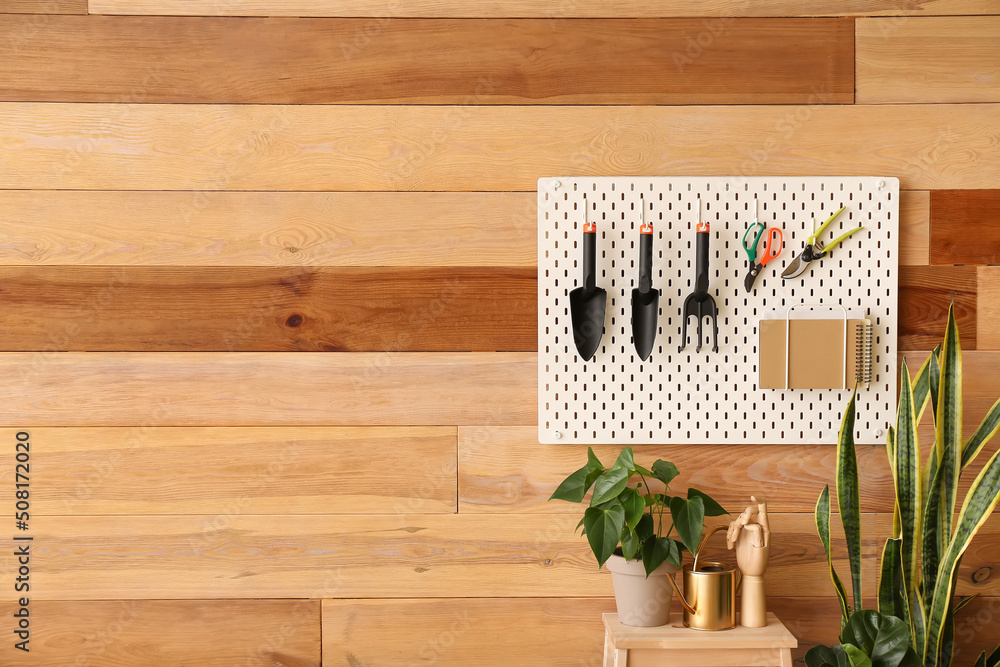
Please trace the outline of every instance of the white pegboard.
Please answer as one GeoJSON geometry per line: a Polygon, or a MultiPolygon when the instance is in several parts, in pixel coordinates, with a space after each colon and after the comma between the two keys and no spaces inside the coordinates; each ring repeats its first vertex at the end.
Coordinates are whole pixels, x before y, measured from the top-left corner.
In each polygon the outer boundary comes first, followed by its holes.
{"type": "MultiPolygon", "coordinates": [[[[873,324],[874,381],[859,390],[857,423],[858,443],[884,443],[887,426],[894,421],[897,366],[898,179],[871,177],[749,178],[597,177],[540,178],[538,185],[539,442],[544,443],[835,443],[850,390],[758,390],[757,321],[765,312],[804,302],[844,305],[849,311],[865,313],[873,324]],[[593,360],[583,362],[574,346],[568,292],[581,284],[585,194],[589,220],[597,224],[597,284],[608,291],[604,336],[593,360]],[[636,284],[641,200],[645,202],[646,222],[654,224],[653,287],[660,290],[657,337],[650,357],[643,363],[634,350],[631,329],[631,290],[636,284]],[[688,346],[679,353],[682,301],[694,290],[696,226],[700,196],[703,221],[711,223],[709,292],[718,303],[719,352],[711,352],[711,321],[704,321],[705,343],[697,353],[697,318],[688,320],[688,346]],[[740,240],[753,219],[756,195],[760,223],[783,228],[784,248],[780,256],[765,266],[751,294],[744,291],[743,280],[749,268],[740,240]],[[865,226],[820,261],[813,261],[800,277],[783,282],[780,275],[813,232],[813,219],[820,223],[843,205],[846,209],[819,238],[825,242],[856,226],[865,226]]],[[[816,350],[817,364],[825,359],[824,350],[816,350]]]]}

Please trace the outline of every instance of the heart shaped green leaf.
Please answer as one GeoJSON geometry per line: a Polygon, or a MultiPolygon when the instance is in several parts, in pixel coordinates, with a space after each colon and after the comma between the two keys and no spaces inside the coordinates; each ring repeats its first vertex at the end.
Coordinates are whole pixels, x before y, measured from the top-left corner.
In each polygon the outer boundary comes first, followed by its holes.
{"type": "Polygon", "coordinates": [[[697,547],[700,540],[704,524],[705,511],[702,497],[696,496],[689,500],[678,497],[671,498],[670,505],[670,511],[675,526],[682,543],[693,555],[697,555],[697,547]]]}
{"type": "Polygon", "coordinates": [[[662,460],[657,460],[652,467],[652,471],[655,477],[669,487],[669,483],[680,474],[676,465],[670,462],[662,460]]]}
{"type": "Polygon", "coordinates": [[[624,522],[625,511],[620,504],[615,503],[605,508],[590,507],[585,511],[584,520],[588,540],[600,567],[610,558],[618,544],[624,522]]]}
{"type": "Polygon", "coordinates": [[[703,500],[705,516],[712,517],[730,514],[721,505],[705,493],[697,489],[688,488],[688,499],[698,496],[703,500]]]}
{"type": "Polygon", "coordinates": [[[590,471],[588,467],[584,466],[567,477],[557,488],[550,497],[549,500],[558,499],[577,503],[582,501],[589,486],[587,483],[587,478],[590,471]]]}
{"type": "Polygon", "coordinates": [[[630,472],[623,468],[614,467],[601,474],[594,485],[594,491],[591,506],[596,506],[616,498],[626,487],[630,472]]]}
{"type": "Polygon", "coordinates": [[[642,497],[633,489],[628,488],[622,495],[621,502],[625,512],[625,520],[629,530],[634,531],[639,521],[644,514],[645,502],[642,497]]]}

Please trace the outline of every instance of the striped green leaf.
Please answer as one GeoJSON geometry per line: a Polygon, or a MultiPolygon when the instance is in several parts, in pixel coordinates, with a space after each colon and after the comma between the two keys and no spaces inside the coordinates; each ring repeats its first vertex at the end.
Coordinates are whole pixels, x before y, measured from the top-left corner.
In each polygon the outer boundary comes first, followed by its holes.
{"type": "MultiPolygon", "coordinates": [[[[940,382],[936,412],[936,435],[939,454],[939,464],[942,470],[942,486],[941,527],[944,539],[948,540],[952,532],[952,517],[957,504],[958,483],[961,470],[961,455],[964,442],[962,438],[962,386],[961,351],[957,326],[954,316],[954,303],[949,306],[948,322],[941,355],[940,382]]],[[[932,359],[931,366],[931,389],[933,397],[934,363],[932,359]]]]}
{"type": "Polygon", "coordinates": [[[929,359],[929,393],[933,417],[935,424],[938,417],[938,403],[939,399],[941,371],[940,362],[941,358],[939,354],[934,356],[933,353],[929,359]]]}
{"type": "Polygon", "coordinates": [[[894,471],[896,452],[895,454],[896,438],[894,427],[890,425],[888,428],[886,447],[888,460],[890,467],[894,471]]]}
{"type": "Polygon", "coordinates": [[[921,489],[920,456],[914,401],[906,362],[903,358],[901,373],[901,387],[897,419],[895,451],[896,457],[893,470],[897,507],[899,514],[901,541],[900,547],[902,567],[901,574],[908,598],[913,598],[916,590],[919,573],[917,569],[921,538],[922,493],[921,489]]]}
{"type": "Polygon", "coordinates": [[[995,667],[1000,667],[1000,646],[998,646],[991,655],[987,656],[986,652],[984,651],[977,662],[976,667],[995,667]]]}
{"type": "Polygon", "coordinates": [[[902,576],[902,567],[900,546],[902,539],[887,539],[882,554],[878,593],[878,611],[884,615],[891,615],[906,621],[909,617],[906,600],[904,596],[905,589],[902,576]]]}
{"type": "Polygon", "coordinates": [[[962,454],[962,468],[967,467],[978,455],[988,441],[991,440],[1000,428],[1000,399],[992,407],[973,435],[965,444],[962,454]]]}
{"type": "MultiPolygon", "coordinates": [[[[942,469],[938,468],[926,492],[926,500],[923,517],[921,563],[921,575],[925,599],[927,603],[932,594],[938,574],[940,560],[945,548],[945,542],[941,530],[940,510],[941,504],[942,469]]],[[[927,612],[926,607],[923,615],[926,620],[927,612]]],[[[924,637],[914,632],[914,637],[924,637]]],[[[914,608],[911,603],[911,613],[914,608]]]]}
{"type": "MultiPolygon", "coordinates": [[[[924,408],[930,404],[930,378],[931,360],[934,359],[934,364],[938,368],[937,375],[939,376],[940,345],[938,345],[924,363],[922,370],[926,368],[927,384],[927,394],[922,407],[916,393],[916,381],[915,388],[914,400],[917,411],[916,423],[920,424],[923,418],[924,408]]],[[[935,446],[929,448],[922,474],[922,488],[927,490],[938,464],[939,458],[938,450],[935,442],[935,446]]],[[[936,380],[934,392],[936,397],[939,387],[938,382],[936,380]]],[[[936,406],[932,413],[934,419],[936,419],[936,406]]]]}
{"type": "Polygon", "coordinates": [[[929,385],[929,363],[932,356],[934,357],[938,356],[940,345],[925,360],[913,380],[912,386],[914,397],[914,402],[917,414],[917,422],[919,423],[928,404],[930,396],[929,385]]]}
{"type": "Polygon", "coordinates": [[[924,646],[926,634],[926,616],[925,605],[922,592],[917,590],[914,597],[907,600],[907,605],[909,612],[909,621],[911,632],[911,644],[918,656],[922,654],[922,647],[924,646]]]}
{"type": "Polygon", "coordinates": [[[976,594],[963,598],[955,605],[954,610],[956,614],[969,604],[981,595],[977,592],[976,594]]]}
{"type": "MultiPolygon", "coordinates": [[[[952,664],[954,644],[955,625],[954,618],[958,608],[951,604],[946,614],[944,626],[942,634],[942,640],[939,644],[938,650],[937,663],[943,667],[947,667],[952,664]]],[[[961,561],[960,557],[956,564],[952,577],[952,590],[954,590],[957,583],[957,576],[961,561]]]]}
{"type": "MultiPolygon", "coordinates": [[[[891,472],[895,481],[895,443],[896,441],[895,428],[889,425],[887,437],[887,451],[891,472]]],[[[899,502],[894,497],[894,505],[892,529],[892,539],[901,539],[901,532],[899,506],[899,502]]]]}
{"type": "MultiPolygon", "coordinates": [[[[930,453],[922,473],[923,481],[924,506],[923,517],[926,522],[928,515],[928,506],[931,502],[931,489],[935,487],[940,495],[940,480],[935,482],[939,467],[936,452],[936,446],[930,448],[930,453]]],[[[932,518],[939,521],[939,514],[934,514],[932,518]]],[[[939,501],[935,507],[940,508],[939,501]]],[[[935,512],[939,511],[935,509],[935,512]]]]}
{"type": "Polygon", "coordinates": [[[844,415],[838,439],[837,464],[837,488],[838,506],[845,534],[852,580],[854,608],[859,609],[863,607],[862,590],[862,576],[860,504],[859,481],[854,437],[855,409],[857,390],[856,386],[844,415]]]}
{"type": "Polygon", "coordinates": [[[847,594],[843,584],[836,572],[832,559],[830,535],[830,499],[829,486],[827,485],[819,496],[815,510],[815,520],[818,534],[824,547],[828,563],[831,579],[836,590],[842,613],[842,628],[847,622],[850,614],[850,610],[847,600],[847,594]]]}
{"type": "Polygon", "coordinates": [[[1000,451],[994,453],[977,477],[965,497],[955,528],[955,533],[941,559],[927,618],[927,629],[924,656],[926,661],[930,658],[936,659],[944,637],[946,619],[951,603],[955,573],[961,558],[973,538],[990,515],[1000,499],[1000,451]]]}

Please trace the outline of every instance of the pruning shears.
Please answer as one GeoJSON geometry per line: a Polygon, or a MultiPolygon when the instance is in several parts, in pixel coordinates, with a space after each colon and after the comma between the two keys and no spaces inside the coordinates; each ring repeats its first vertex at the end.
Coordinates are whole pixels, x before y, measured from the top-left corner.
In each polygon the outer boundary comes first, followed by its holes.
{"type": "Polygon", "coordinates": [[[862,230],[863,226],[850,230],[826,244],[816,238],[821,235],[837,216],[846,209],[845,205],[832,214],[807,240],[805,246],[799,255],[795,257],[782,274],[783,279],[789,279],[797,277],[804,272],[810,262],[822,259],[836,246],[858,231],[862,230]]]}
{"type": "Polygon", "coordinates": [[[766,264],[779,255],[783,248],[783,237],[782,230],[777,227],[764,228],[762,223],[754,223],[747,231],[743,238],[744,248],[750,259],[750,270],[744,279],[744,285],[747,292],[751,291],[756,280],[766,264]],[[768,235],[760,262],[756,261],[757,248],[758,242],[766,230],[768,235]],[[756,227],[757,231],[751,244],[747,245],[747,238],[756,227]]]}
{"type": "Polygon", "coordinates": [[[765,229],[765,225],[757,221],[756,198],[755,199],[754,221],[747,230],[742,239],[742,245],[748,257],[750,269],[744,281],[744,285],[747,292],[751,291],[758,276],[766,264],[779,255],[783,248],[783,234],[780,228],[772,227],[765,229]],[[759,240],[766,230],[768,236],[760,262],[757,262],[757,249],[759,240]],[[752,234],[752,242],[747,243],[752,234]]]}

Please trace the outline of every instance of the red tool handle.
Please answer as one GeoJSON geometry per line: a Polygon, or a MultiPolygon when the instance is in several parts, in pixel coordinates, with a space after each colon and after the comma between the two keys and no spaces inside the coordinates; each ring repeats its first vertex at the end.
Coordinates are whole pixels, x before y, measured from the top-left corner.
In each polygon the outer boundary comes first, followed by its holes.
{"type": "Polygon", "coordinates": [[[589,291],[593,291],[596,286],[596,223],[585,223],[583,229],[583,287],[589,291]]]}

